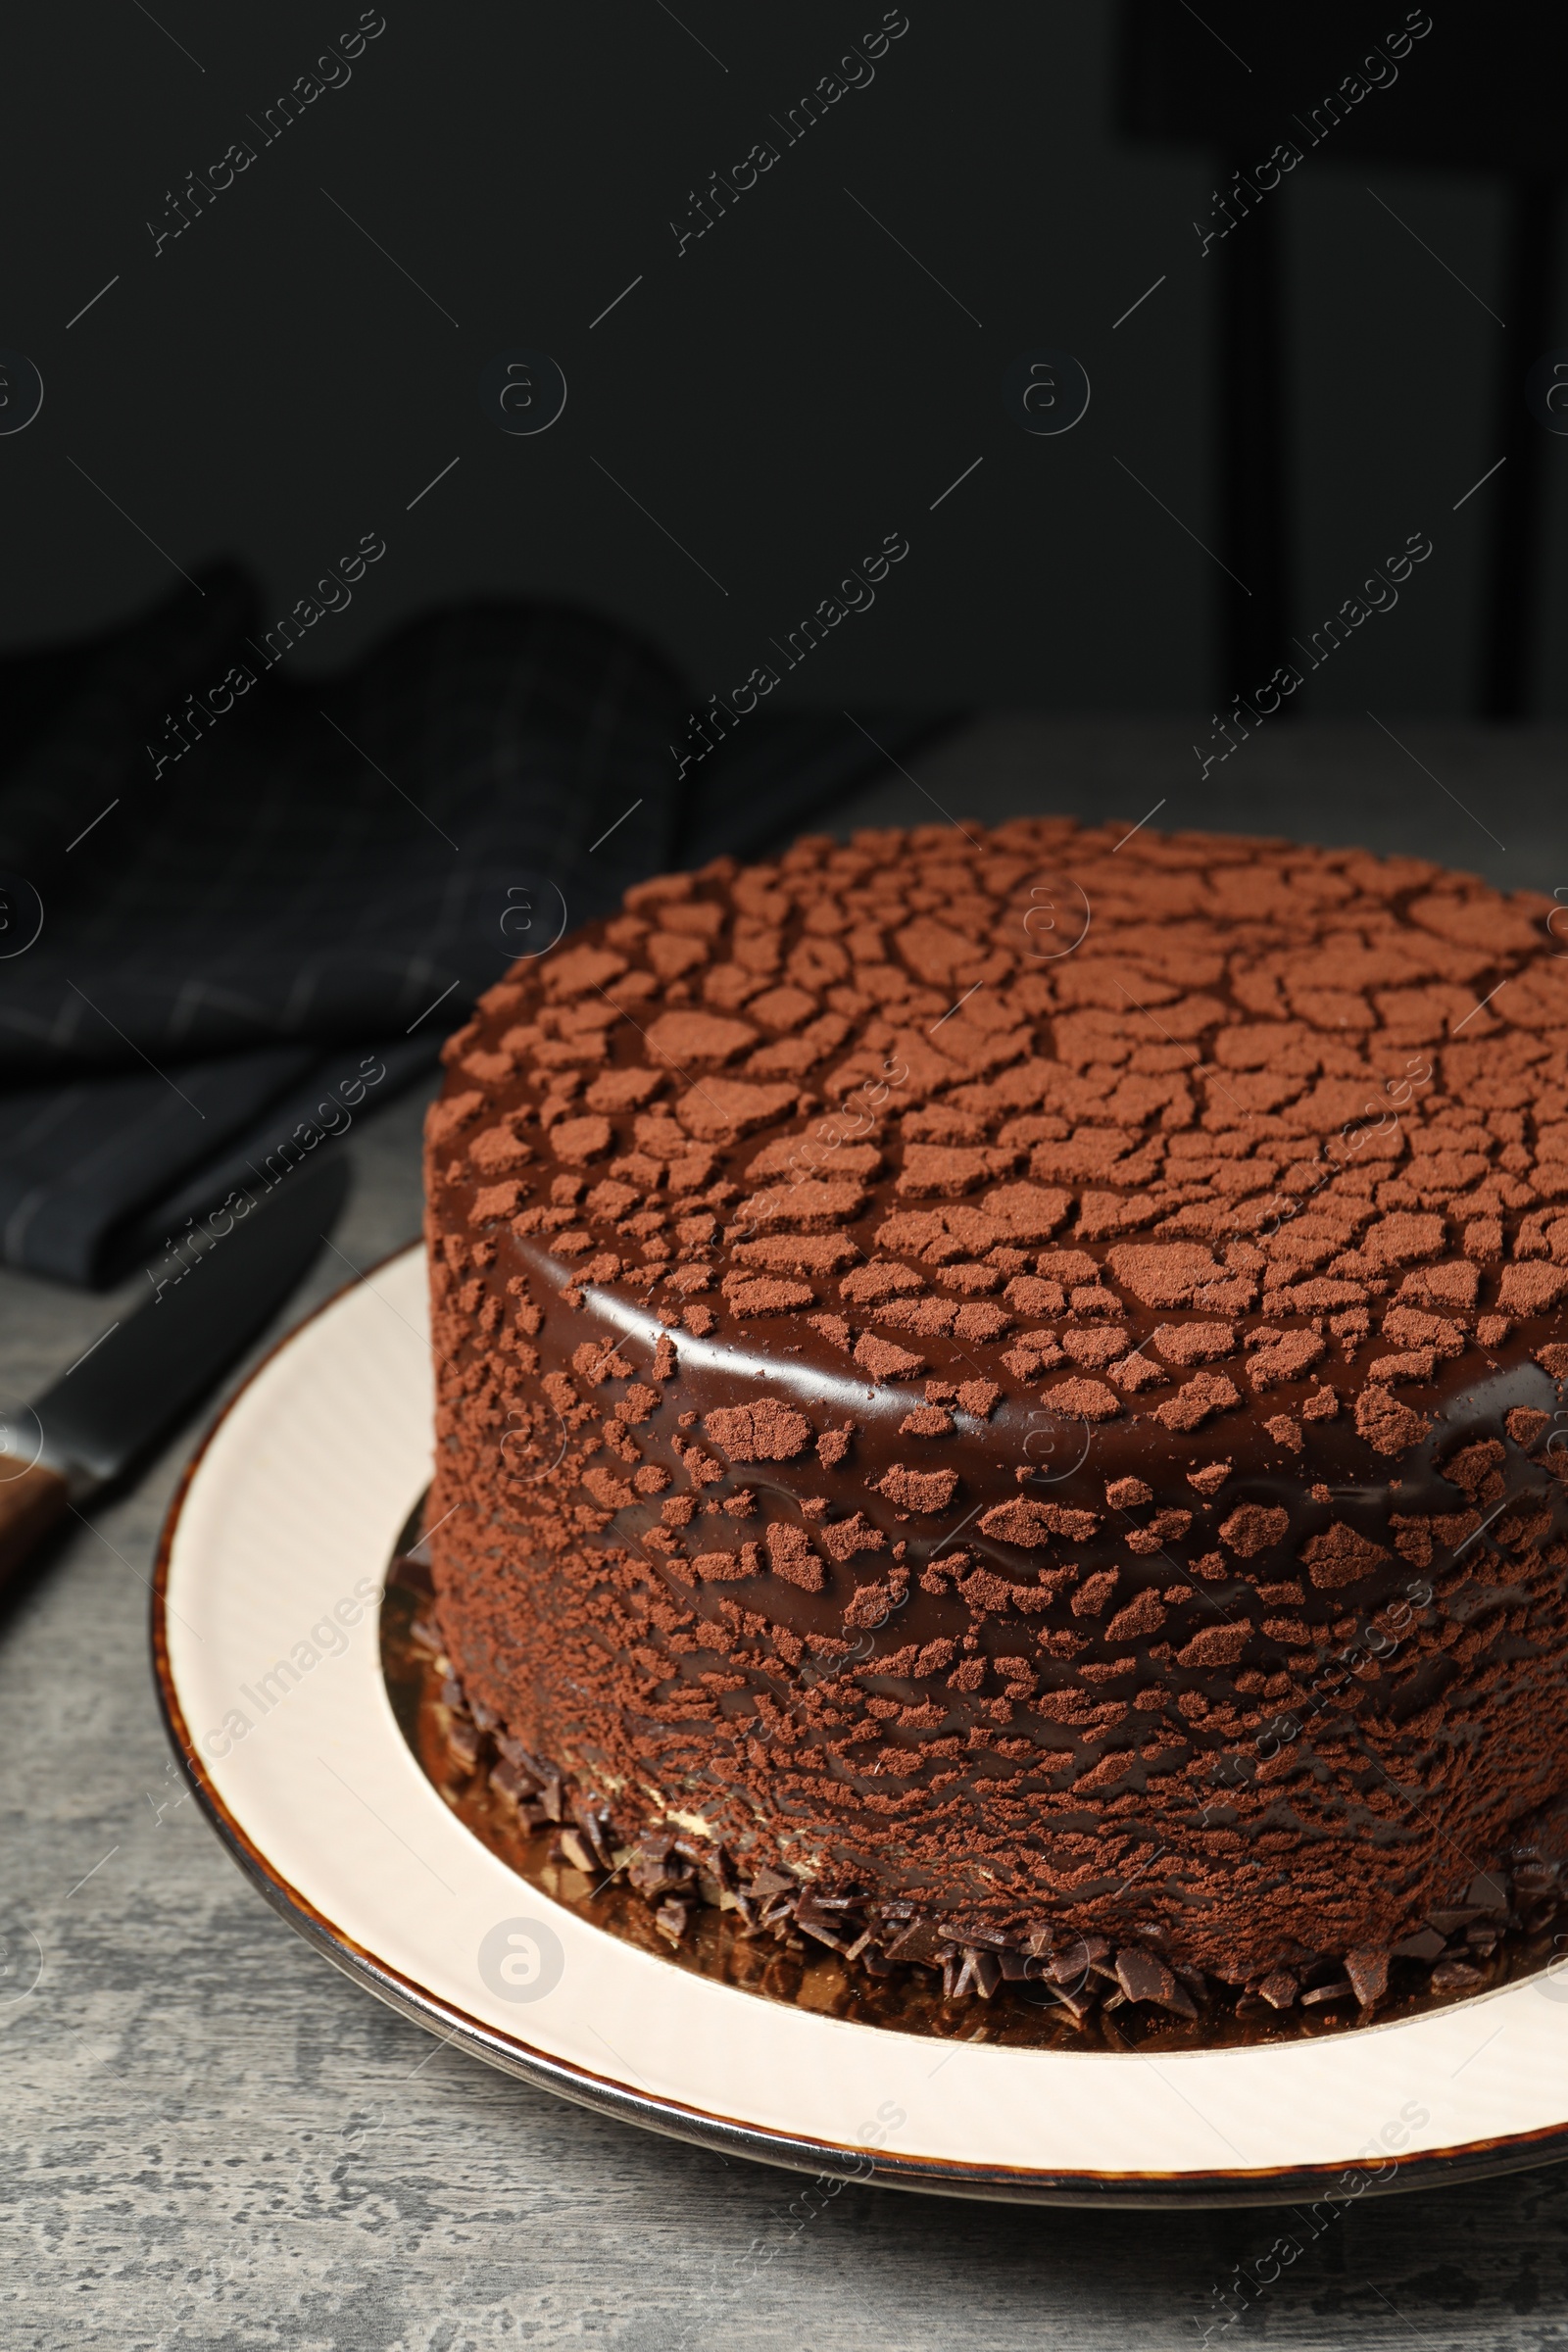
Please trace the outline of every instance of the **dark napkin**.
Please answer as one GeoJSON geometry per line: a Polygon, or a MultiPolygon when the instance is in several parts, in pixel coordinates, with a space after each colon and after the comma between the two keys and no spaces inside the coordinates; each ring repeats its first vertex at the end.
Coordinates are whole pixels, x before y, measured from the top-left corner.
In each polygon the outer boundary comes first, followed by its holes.
{"type": "MultiPolygon", "coordinates": [[[[686,776],[673,747],[686,741],[692,690],[658,649],[597,614],[544,604],[475,603],[407,624],[350,671],[326,681],[285,682],[248,577],[225,565],[95,645],[0,662],[0,1257],[75,1284],[111,1281],[172,1241],[237,1186],[254,1196],[424,1070],[469,1003],[518,956],[541,952],[653,871],[770,848],[881,764],[873,743],[840,713],[755,713],[686,776]]],[[[899,759],[945,718],[864,713],[868,734],[899,759]]]]}

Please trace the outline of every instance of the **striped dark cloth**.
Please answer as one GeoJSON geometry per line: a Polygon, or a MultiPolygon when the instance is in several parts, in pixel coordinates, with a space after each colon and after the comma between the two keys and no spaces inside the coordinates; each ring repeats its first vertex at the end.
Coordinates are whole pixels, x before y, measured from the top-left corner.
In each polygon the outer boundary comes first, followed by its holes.
{"type": "MultiPolygon", "coordinates": [[[[545,605],[473,604],[408,624],[346,676],[289,685],[271,670],[250,581],[224,567],[96,646],[0,663],[7,725],[0,755],[0,1257],[74,1284],[113,1281],[234,1186],[249,1184],[301,1124],[339,1131],[425,1068],[468,1002],[511,962],[614,904],[627,885],[661,868],[771,848],[880,764],[868,740],[837,714],[758,715],[682,781],[670,747],[682,739],[692,692],[657,649],[593,614],[545,605]]],[[[939,719],[879,712],[865,724],[899,758],[939,719]]]]}

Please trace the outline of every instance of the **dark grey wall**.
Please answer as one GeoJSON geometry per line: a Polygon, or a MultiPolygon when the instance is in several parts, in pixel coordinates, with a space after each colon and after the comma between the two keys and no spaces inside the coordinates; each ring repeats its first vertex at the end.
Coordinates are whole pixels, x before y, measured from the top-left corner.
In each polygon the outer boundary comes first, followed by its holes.
{"type": "MultiPolygon", "coordinates": [[[[811,699],[974,699],[1064,709],[1207,710],[1213,697],[1213,565],[1193,537],[1214,544],[1210,379],[1213,283],[1192,228],[1214,179],[1201,158],[1128,147],[1112,131],[1115,14],[1108,6],[908,0],[908,30],[796,146],[772,126],[884,11],[800,0],[786,11],[621,0],[560,8],[385,0],[386,28],[272,145],[250,125],[360,12],[285,1],[224,22],[187,0],[85,5],[12,13],[0,119],[8,249],[0,342],[34,359],[47,388],[36,423],[0,443],[0,642],[11,648],[110,622],[214,553],[245,556],[281,612],[371,528],[389,545],[343,616],[322,621],[291,661],[302,675],[435,601],[489,592],[549,594],[606,607],[662,639],[708,690],[728,688],[890,530],[911,543],[869,613],[847,621],[788,682],[811,699]],[[525,347],[554,353],[570,384],[565,414],[540,438],[506,436],[480,414],[476,379],[491,356],[525,347]],[[1027,436],[1003,412],[1001,374],[1018,353],[1072,350],[1094,383],[1088,416],[1059,439],[1027,436]],[[706,237],[675,250],[691,192],[771,135],[780,161],[706,237]],[[243,138],[257,159],[184,233],[153,252],[168,197],[243,138]],[[1118,327],[1112,323],[1162,273],[1166,282],[1118,327]]],[[[1471,708],[1487,492],[1452,507],[1492,461],[1502,205],[1489,180],[1382,171],[1322,151],[1280,190],[1290,257],[1298,615],[1309,627],[1417,528],[1436,548],[1396,612],[1370,623],[1310,689],[1317,710],[1458,713],[1471,708]],[[1369,180],[1416,234],[1406,234],[1366,193],[1369,180]]],[[[1566,442],[1552,440],[1549,647],[1563,643],[1566,442]]],[[[1568,712],[1562,661],[1543,655],[1537,708],[1568,712]]]]}

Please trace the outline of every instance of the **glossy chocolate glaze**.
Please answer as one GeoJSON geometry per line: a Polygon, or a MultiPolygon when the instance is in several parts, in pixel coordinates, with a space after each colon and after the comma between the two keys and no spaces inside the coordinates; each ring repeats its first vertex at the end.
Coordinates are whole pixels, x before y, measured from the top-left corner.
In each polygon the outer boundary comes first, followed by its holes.
{"type": "MultiPolygon", "coordinates": [[[[1189,2008],[1115,1999],[1115,1974],[1087,1967],[1088,1943],[1060,1946],[1054,1959],[1009,1951],[1008,1970],[950,1993],[955,1968],[898,1964],[874,1974],[843,1956],[847,1937],[801,1932],[783,1904],[771,1921],[702,1870],[686,1887],[678,1918],[627,1880],[628,1853],[612,1847],[602,1863],[579,1847],[571,1854],[547,1807],[517,1803],[514,1778],[461,1694],[429,1616],[431,1582],[421,1537],[421,1504],[389,1565],[379,1638],[388,1697],[412,1752],[456,1818],[525,1881],[592,1925],[669,1965],[760,1997],[883,2030],[1010,2047],[1158,2051],[1325,2037],[1365,2021],[1352,1986],[1320,1970],[1332,1998],[1288,2006],[1208,1980],[1189,2008]]],[[[1435,1989],[1433,1961],[1398,1959],[1375,2010],[1380,2024],[1407,2018],[1561,1964],[1561,1896],[1568,1820],[1560,1806],[1525,1826],[1514,1872],[1489,1885],[1486,1908],[1466,1906],[1454,1946],[1464,1959],[1446,1964],[1447,1990],[1435,1989]],[[1515,1919],[1505,1927],[1502,1896],[1515,1919]]]]}

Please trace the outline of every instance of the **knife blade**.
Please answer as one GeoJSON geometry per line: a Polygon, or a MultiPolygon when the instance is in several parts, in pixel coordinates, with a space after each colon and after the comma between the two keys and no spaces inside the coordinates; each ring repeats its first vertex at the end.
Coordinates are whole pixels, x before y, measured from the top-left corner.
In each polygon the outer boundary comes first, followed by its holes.
{"type": "Polygon", "coordinates": [[[30,1405],[0,1415],[0,1579],[20,1563],[69,1507],[119,1479],[203,1396],[272,1315],[305,1274],[343,1203],[350,1176],[345,1156],[335,1153],[284,1181],[276,1191],[212,1237],[179,1276],[156,1287],[152,1298],[111,1328],[30,1405]]]}

